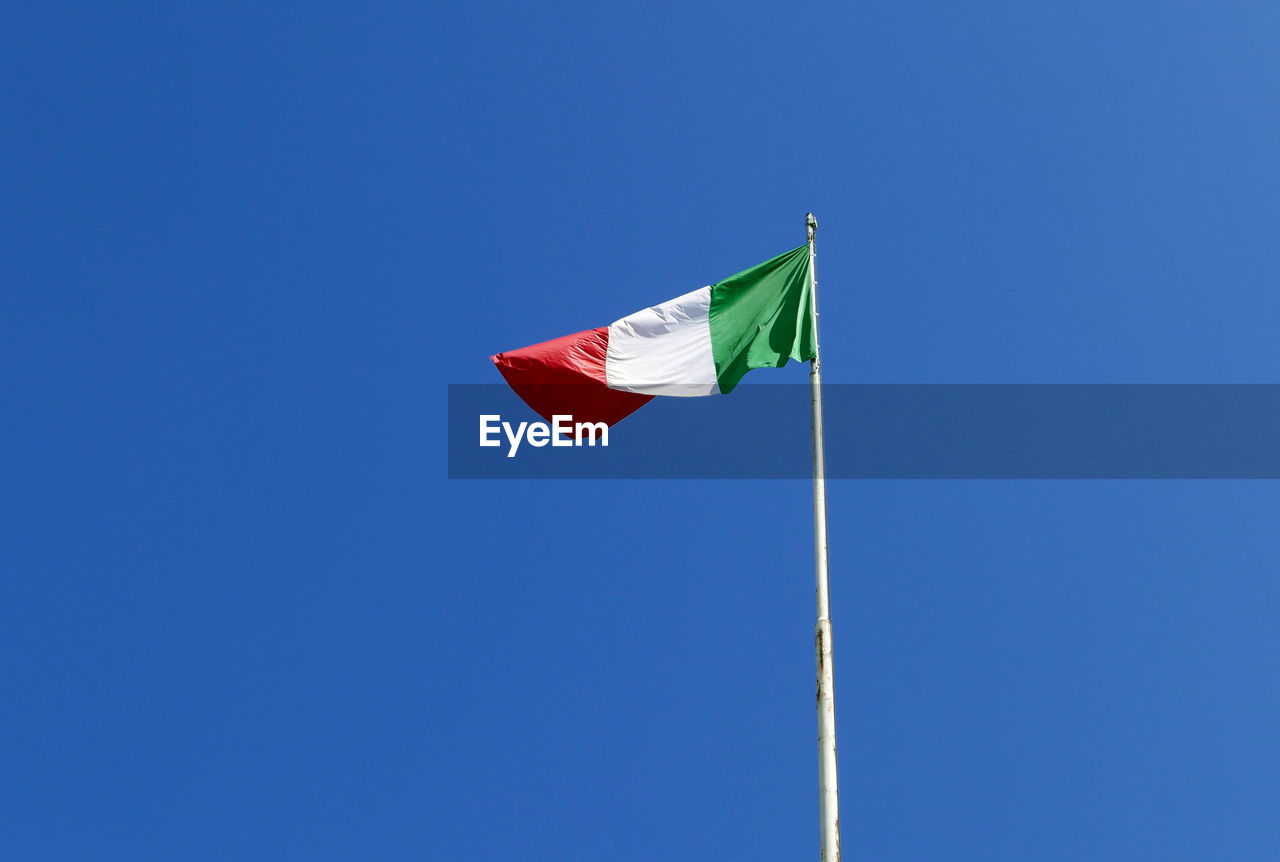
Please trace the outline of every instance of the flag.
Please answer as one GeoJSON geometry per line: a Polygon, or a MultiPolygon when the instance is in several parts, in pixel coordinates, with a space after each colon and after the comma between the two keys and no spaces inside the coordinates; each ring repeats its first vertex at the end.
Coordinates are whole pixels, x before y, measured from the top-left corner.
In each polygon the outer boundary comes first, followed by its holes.
{"type": "Polygon", "coordinates": [[[809,248],[806,244],[723,280],[624,317],[605,327],[587,330],[490,357],[510,386],[536,412],[551,422],[552,415],[571,415],[578,421],[616,423],[657,395],[687,397],[729,393],[750,369],[782,366],[790,359],[805,361],[816,357],[816,341],[809,248]]]}

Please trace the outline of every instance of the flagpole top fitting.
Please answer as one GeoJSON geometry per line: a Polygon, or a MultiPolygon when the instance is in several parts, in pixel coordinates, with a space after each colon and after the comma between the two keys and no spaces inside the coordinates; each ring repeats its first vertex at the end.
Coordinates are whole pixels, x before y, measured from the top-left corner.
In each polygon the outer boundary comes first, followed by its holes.
{"type": "Polygon", "coordinates": [[[813,241],[817,226],[817,221],[815,217],[812,213],[807,213],[805,218],[808,240],[813,241]]]}

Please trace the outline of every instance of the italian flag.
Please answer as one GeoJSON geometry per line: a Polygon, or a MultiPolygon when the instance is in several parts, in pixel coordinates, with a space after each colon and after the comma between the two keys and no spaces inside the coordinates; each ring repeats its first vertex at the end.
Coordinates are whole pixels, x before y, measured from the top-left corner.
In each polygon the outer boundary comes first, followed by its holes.
{"type": "Polygon", "coordinates": [[[790,359],[805,361],[816,357],[816,339],[809,248],[806,244],[723,280],[621,318],[606,327],[587,330],[490,357],[510,386],[536,412],[550,422],[554,415],[572,415],[576,421],[615,423],[658,395],[690,397],[729,393],[750,369],[782,366],[790,359]]]}

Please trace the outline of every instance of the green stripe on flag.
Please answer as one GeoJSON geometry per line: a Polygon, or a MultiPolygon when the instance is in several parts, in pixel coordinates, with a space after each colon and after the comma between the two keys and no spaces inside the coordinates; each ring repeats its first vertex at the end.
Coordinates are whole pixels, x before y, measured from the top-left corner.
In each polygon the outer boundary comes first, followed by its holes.
{"type": "Polygon", "coordinates": [[[716,372],[720,393],[729,393],[748,371],[755,368],[781,367],[790,359],[807,362],[816,356],[816,334],[813,315],[809,249],[807,243],[711,286],[709,325],[716,372]]]}

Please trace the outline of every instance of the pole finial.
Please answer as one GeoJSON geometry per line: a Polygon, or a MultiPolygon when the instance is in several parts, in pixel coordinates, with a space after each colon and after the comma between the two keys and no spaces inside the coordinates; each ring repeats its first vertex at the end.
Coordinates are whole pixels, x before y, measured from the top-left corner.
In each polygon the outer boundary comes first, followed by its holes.
{"type": "Polygon", "coordinates": [[[811,213],[806,213],[805,220],[807,231],[808,240],[812,242],[816,233],[817,225],[817,221],[814,215],[811,213]]]}

